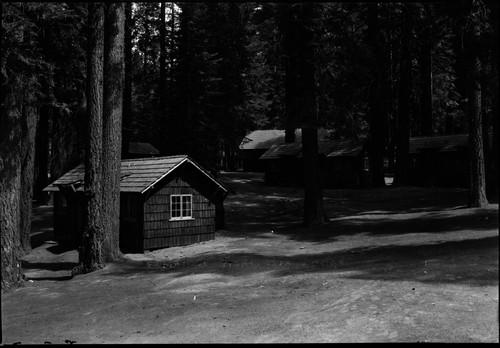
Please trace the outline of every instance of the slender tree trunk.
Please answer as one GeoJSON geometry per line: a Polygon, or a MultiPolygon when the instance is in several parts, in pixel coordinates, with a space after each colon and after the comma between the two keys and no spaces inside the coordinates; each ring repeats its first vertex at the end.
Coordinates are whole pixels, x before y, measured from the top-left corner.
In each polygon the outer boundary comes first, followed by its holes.
{"type": "Polygon", "coordinates": [[[106,231],[103,226],[102,169],[102,148],[103,144],[102,135],[103,113],[103,71],[104,37],[104,3],[89,3],[88,13],[89,19],[89,29],[87,59],[87,110],[85,172],[85,184],[84,188],[85,198],[84,231],[81,246],[79,250],[79,256],[82,272],[86,273],[103,268],[105,264],[105,258],[103,254],[103,247],[106,231]]]}
{"type": "Polygon", "coordinates": [[[174,61],[174,52],[176,47],[175,32],[175,3],[171,2],[171,21],[170,44],[170,72],[169,99],[170,103],[173,99],[174,85],[175,76],[174,61]]]}
{"type": "Polygon", "coordinates": [[[370,89],[369,106],[369,121],[371,138],[370,159],[370,166],[372,178],[372,185],[376,187],[381,187],[385,186],[385,180],[383,170],[383,157],[386,144],[387,118],[387,85],[386,81],[387,71],[386,65],[387,61],[384,48],[385,45],[379,24],[378,3],[370,3],[368,6],[368,31],[370,44],[372,45],[375,55],[374,78],[370,89]]]}
{"type": "Polygon", "coordinates": [[[49,131],[49,122],[50,114],[52,111],[52,106],[48,105],[43,105],[40,110],[40,117],[37,129],[35,151],[35,172],[36,174],[35,191],[34,195],[38,203],[43,205],[47,204],[49,198],[46,192],[41,191],[48,185],[48,161],[49,151],[48,147],[49,131]]]}
{"type": "Polygon", "coordinates": [[[282,37],[282,48],[283,54],[282,59],[282,63],[284,67],[285,75],[285,115],[284,119],[285,131],[285,143],[291,143],[295,142],[295,131],[297,124],[296,116],[297,104],[297,64],[297,58],[296,35],[294,28],[297,24],[295,15],[290,4],[283,4],[278,5],[280,6],[280,16],[279,21],[280,31],[285,34],[282,37]]]}
{"type": "Polygon", "coordinates": [[[125,8],[124,3],[110,3],[106,5],[104,47],[104,83],[103,96],[104,100],[103,113],[103,155],[102,159],[103,169],[103,183],[102,192],[104,229],[106,238],[102,251],[105,262],[110,262],[120,255],[119,243],[120,187],[121,155],[121,135],[123,104],[124,76],[124,32],[125,8]]]}
{"type": "MultiPolygon", "coordinates": [[[[482,129],[483,151],[484,157],[485,177],[486,193],[487,197],[493,194],[494,185],[493,182],[494,178],[492,176],[492,168],[490,146],[490,138],[489,134],[490,126],[489,116],[486,110],[486,108],[482,108],[482,129]]],[[[482,86],[481,88],[482,92],[484,90],[482,86]]]]}
{"type": "MultiPolygon", "coordinates": [[[[294,143],[296,139],[295,138],[295,133],[297,121],[296,119],[297,99],[296,101],[297,93],[296,82],[297,76],[296,65],[297,63],[295,58],[291,52],[292,47],[288,50],[291,55],[285,58],[285,128],[285,143],[294,143]]],[[[288,45],[293,45],[293,43],[289,42],[288,45]]],[[[293,23],[288,24],[293,26],[293,23]]]]}
{"type": "Polygon", "coordinates": [[[35,148],[36,129],[39,117],[38,108],[30,105],[23,107],[22,115],[21,128],[22,139],[21,140],[21,170],[20,215],[20,229],[21,247],[23,254],[27,254],[31,249],[30,237],[31,231],[31,219],[33,195],[35,148]]]}
{"type": "Polygon", "coordinates": [[[166,13],[165,2],[161,2],[160,15],[159,25],[160,39],[160,65],[159,88],[160,114],[160,120],[163,122],[164,115],[166,107],[166,30],[165,17],[166,13]]]}
{"type": "Polygon", "coordinates": [[[432,102],[432,24],[431,9],[429,4],[424,4],[425,18],[425,23],[422,31],[420,59],[420,84],[421,88],[420,103],[421,108],[420,112],[421,116],[421,135],[433,135],[433,118],[432,111],[433,107],[432,102]]]}
{"type": "Polygon", "coordinates": [[[127,159],[128,153],[128,148],[132,133],[131,124],[132,102],[132,3],[128,1],[125,5],[125,54],[124,60],[125,68],[124,93],[122,129],[122,157],[127,159]]]}
{"type": "MultiPolygon", "coordinates": [[[[482,126],[481,94],[480,77],[481,65],[478,53],[478,43],[480,35],[480,26],[476,17],[468,24],[468,28],[464,27],[465,32],[464,51],[467,76],[467,95],[468,101],[467,108],[469,131],[470,178],[470,190],[469,205],[472,207],[482,207],[488,205],[488,201],[486,195],[486,190],[484,156],[482,126]]],[[[471,3],[472,7],[469,13],[474,14],[476,11],[473,7],[475,3],[471,3]]]]}
{"type": "Polygon", "coordinates": [[[396,165],[394,184],[400,186],[408,184],[409,162],[409,148],[410,126],[410,99],[411,77],[411,69],[410,42],[412,26],[408,6],[410,4],[403,4],[402,23],[401,53],[400,68],[399,102],[398,113],[397,140],[396,165]]]}

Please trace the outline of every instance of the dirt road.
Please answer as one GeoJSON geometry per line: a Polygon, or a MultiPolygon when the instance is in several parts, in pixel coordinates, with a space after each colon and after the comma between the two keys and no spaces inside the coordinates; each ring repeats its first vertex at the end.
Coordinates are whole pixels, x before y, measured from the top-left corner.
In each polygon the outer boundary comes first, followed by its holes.
{"type": "Polygon", "coordinates": [[[127,254],[119,261],[97,272],[71,277],[71,269],[77,260],[77,251],[65,249],[43,238],[50,235],[50,224],[46,223],[49,210],[45,207],[38,208],[34,223],[34,232],[39,245],[25,259],[27,274],[35,279],[24,287],[2,296],[2,343],[191,343],[305,342],[498,342],[498,203],[482,209],[465,208],[467,192],[459,189],[394,188],[363,190],[325,190],[325,202],[330,221],[320,228],[308,229],[300,226],[301,189],[264,186],[260,176],[228,173],[220,177],[236,191],[226,201],[227,230],[219,231],[215,240],[195,245],[158,250],[144,254],[127,254]]]}

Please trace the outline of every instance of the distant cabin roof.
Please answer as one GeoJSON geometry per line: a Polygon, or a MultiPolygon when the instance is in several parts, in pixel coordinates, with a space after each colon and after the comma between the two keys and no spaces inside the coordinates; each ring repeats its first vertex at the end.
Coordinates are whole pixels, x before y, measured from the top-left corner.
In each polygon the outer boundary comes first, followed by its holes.
{"type": "MultiPolygon", "coordinates": [[[[356,156],[361,152],[366,141],[366,138],[359,138],[359,140],[344,139],[340,140],[318,140],[318,153],[329,157],[356,156]]],[[[286,157],[293,157],[302,158],[302,143],[295,143],[275,144],[264,153],[260,158],[264,160],[281,158],[286,157]]]]}
{"type": "Polygon", "coordinates": [[[146,155],[159,155],[160,152],[152,145],[150,143],[142,142],[129,142],[129,146],[128,150],[129,154],[146,155]]]}
{"type": "MultiPolygon", "coordinates": [[[[409,153],[418,153],[422,151],[429,150],[436,150],[442,152],[450,152],[457,151],[459,148],[468,147],[469,143],[468,134],[454,134],[456,135],[426,136],[411,137],[410,142],[409,153]]],[[[493,147],[493,135],[490,131],[489,136],[490,149],[493,147]]]]}
{"type": "MultiPolygon", "coordinates": [[[[121,173],[120,192],[144,193],[153,188],[155,184],[175,171],[184,164],[192,166],[205,176],[212,182],[226,192],[230,190],[219,182],[201,167],[186,155],[150,158],[128,159],[121,160],[121,173]]],[[[57,185],[64,184],[84,183],[84,164],[80,165],[71,170],[45,188],[44,191],[59,191],[57,185]]],[[[83,191],[83,185],[77,187],[77,191],[83,191]]]]}
{"type": "MultiPolygon", "coordinates": [[[[256,130],[248,134],[241,142],[239,146],[240,150],[246,150],[267,149],[276,144],[283,144],[285,141],[285,130],[273,129],[269,130],[256,130]]],[[[322,128],[318,130],[318,139],[324,139],[330,136],[330,131],[322,128]]],[[[301,142],[301,129],[295,129],[295,142],[301,142]]]]}

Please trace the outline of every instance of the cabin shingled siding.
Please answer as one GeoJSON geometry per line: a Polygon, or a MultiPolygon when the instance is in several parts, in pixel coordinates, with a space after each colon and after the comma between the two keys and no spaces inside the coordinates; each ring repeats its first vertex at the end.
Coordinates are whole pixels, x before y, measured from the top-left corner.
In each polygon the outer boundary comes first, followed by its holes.
{"type": "Polygon", "coordinates": [[[148,198],[144,203],[144,220],[143,224],[144,246],[144,250],[185,245],[210,240],[215,238],[215,205],[193,188],[186,182],[179,178],[176,178],[164,186],[148,198]],[[192,214],[193,220],[188,220],[170,221],[170,196],[174,194],[192,194],[192,214]]]}

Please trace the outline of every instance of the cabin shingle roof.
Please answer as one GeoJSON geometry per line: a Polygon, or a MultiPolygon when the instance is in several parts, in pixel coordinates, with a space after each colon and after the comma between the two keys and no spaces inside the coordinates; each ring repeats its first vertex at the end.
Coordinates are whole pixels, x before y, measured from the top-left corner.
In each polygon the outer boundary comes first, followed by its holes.
{"type": "MultiPolygon", "coordinates": [[[[285,141],[285,130],[272,129],[270,130],[256,130],[248,134],[242,141],[239,146],[240,150],[255,150],[260,149],[265,150],[276,144],[283,144],[285,141]]],[[[322,128],[318,129],[318,139],[326,139],[330,135],[330,131],[322,128]]],[[[300,144],[301,140],[301,129],[295,129],[295,142],[300,144]]]]}
{"type": "MultiPolygon", "coordinates": [[[[123,159],[121,162],[121,169],[120,192],[144,193],[149,190],[157,183],[183,164],[188,163],[195,167],[223,190],[228,192],[228,189],[186,155],[181,155],[177,156],[172,156],[151,158],[129,159],[123,159]]],[[[81,184],[76,191],[83,191],[84,173],[84,164],[79,165],[65,174],[46,187],[43,191],[58,191],[58,185],[64,185],[80,183],[81,184]]]]}
{"type": "MultiPolygon", "coordinates": [[[[345,139],[339,140],[318,140],[318,153],[327,157],[356,156],[362,151],[366,138],[361,138],[358,140],[345,139]]],[[[260,157],[261,160],[274,159],[288,157],[293,157],[302,158],[302,143],[286,143],[284,144],[275,144],[260,157]]]]}
{"type": "MultiPolygon", "coordinates": [[[[451,152],[456,151],[460,148],[464,148],[469,146],[468,139],[468,134],[456,134],[454,135],[445,135],[423,136],[411,137],[410,142],[409,153],[414,154],[427,150],[436,150],[442,152],[451,152]]],[[[490,149],[493,147],[493,135],[490,131],[489,136],[490,149]]]]}

